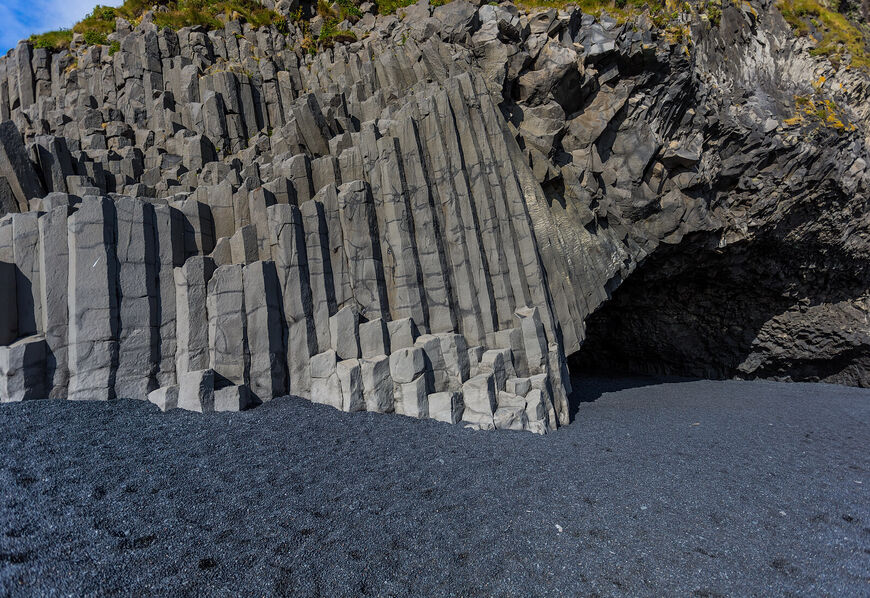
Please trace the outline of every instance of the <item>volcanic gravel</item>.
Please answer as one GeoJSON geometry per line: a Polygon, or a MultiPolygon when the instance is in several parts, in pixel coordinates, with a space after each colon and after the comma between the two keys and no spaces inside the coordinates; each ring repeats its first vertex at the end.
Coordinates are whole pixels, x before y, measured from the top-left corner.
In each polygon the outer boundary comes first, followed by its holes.
{"type": "Polygon", "coordinates": [[[296,398],[281,398],[247,413],[197,414],[177,410],[164,415],[147,402],[80,403],[45,401],[0,406],[0,595],[335,596],[869,596],[870,582],[870,391],[836,386],[761,382],[578,379],[576,423],[543,437],[521,432],[477,432],[437,422],[389,415],[343,413],[296,398]]]}

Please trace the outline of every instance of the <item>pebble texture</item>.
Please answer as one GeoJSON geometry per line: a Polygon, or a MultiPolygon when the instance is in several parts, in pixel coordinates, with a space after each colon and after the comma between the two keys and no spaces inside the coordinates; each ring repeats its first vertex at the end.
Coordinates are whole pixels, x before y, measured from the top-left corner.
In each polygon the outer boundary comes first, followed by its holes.
{"type": "Polygon", "coordinates": [[[576,380],[584,398],[575,423],[543,437],[525,433],[481,434],[439,422],[373,414],[345,414],[295,398],[281,398],[245,413],[162,413],[150,403],[34,401],[0,408],[0,495],[0,594],[6,596],[91,595],[194,596],[530,596],[863,596],[870,576],[870,397],[867,390],[830,385],[757,382],[670,382],[650,380],[576,380]]]}
{"type": "Polygon", "coordinates": [[[146,17],[135,28],[121,19],[110,37],[121,49],[89,45],[53,53],[22,42],[0,61],[0,227],[0,288],[10,307],[0,314],[0,338],[9,356],[0,374],[0,402],[40,397],[97,399],[169,397],[200,410],[256,406],[287,393],[350,410],[365,409],[461,420],[472,426],[552,430],[569,421],[566,356],[587,345],[582,362],[717,376],[763,376],[870,385],[868,196],[866,75],[833,69],[791,36],[767,0],[723,8],[719,27],[686,12],[678,39],[658,29],[643,15],[624,25],[571,8],[523,13],[510,4],[477,6],[458,0],[435,8],[423,1],[389,16],[366,12],[351,27],[360,40],[307,54],[295,24],[287,34],[230,20],[223,29],[160,30],[146,17]],[[793,97],[807,90],[835,96],[848,125],[835,131],[811,119],[794,119],[793,97]],[[201,383],[184,385],[188,373],[201,383]]]}

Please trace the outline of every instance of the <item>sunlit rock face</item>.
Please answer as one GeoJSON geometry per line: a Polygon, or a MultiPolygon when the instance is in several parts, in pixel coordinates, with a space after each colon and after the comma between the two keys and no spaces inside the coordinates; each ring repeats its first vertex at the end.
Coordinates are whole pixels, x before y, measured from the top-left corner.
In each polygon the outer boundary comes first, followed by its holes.
{"type": "Polygon", "coordinates": [[[477,7],[460,0],[439,7],[417,4],[394,16],[367,14],[347,28],[360,40],[311,53],[302,48],[303,33],[229,22],[223,29],[160,30],[148,19],[110,35],[118,50],[96,45],[52,53],[23,42],[0,61],[0,277],[0,397],[4,401],[46,397],[78,399],[149,398],[163,409],[241,410],[289,393],[351,411],[393,412],[472,426],[545,432],[569,421],[567,355],[580,367],[704,376],[768,377],[868,385],[868,260],[867,77],[812,56],[766,3],[726,7],[717,26],[691,11],[661,30],[644,14],[624,24],[571,9],[522,13],[512,5],[477,7]]]}

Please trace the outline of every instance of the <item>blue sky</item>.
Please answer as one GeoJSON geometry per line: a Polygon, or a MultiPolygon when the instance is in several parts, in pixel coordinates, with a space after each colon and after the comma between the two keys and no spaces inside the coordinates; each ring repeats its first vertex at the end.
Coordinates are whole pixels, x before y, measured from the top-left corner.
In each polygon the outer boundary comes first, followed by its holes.
{"type": "Polygon", "coordinates": [[[57,29],[70,27],[91,11],[96,4],[119,4],[110,0],[97,1],[91,0],[0,0],[0,55],[4,54],[20,40],[33,34],[57,29]]]}

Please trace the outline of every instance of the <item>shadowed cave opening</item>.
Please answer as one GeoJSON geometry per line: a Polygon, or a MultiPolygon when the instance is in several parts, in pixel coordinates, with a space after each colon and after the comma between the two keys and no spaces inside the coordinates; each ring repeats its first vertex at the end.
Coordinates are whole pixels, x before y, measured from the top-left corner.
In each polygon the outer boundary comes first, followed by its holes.
{"type": "Polygon", "coordinates": [[[611,298],[586,319],[586,338],[580,350],[568,357],[570,370],[574,376],[606,376],[616,379],[644,376],[720,379],[729,378],[767,378],[798,381],[825,381],[862,385],[854,376],[870,358],[865,345],[813,355],[813,347],[825,346],[824,332],[814,332],[800,326],[796,316],[821,305],[847,300],[861,295],[860,276],[828,269],[816,262],[809,246],[801,251],[774,238],[719,247],[710,236],[698,235],[672,246],[663,246],[644,261],[613,293],[611,298]]]}

